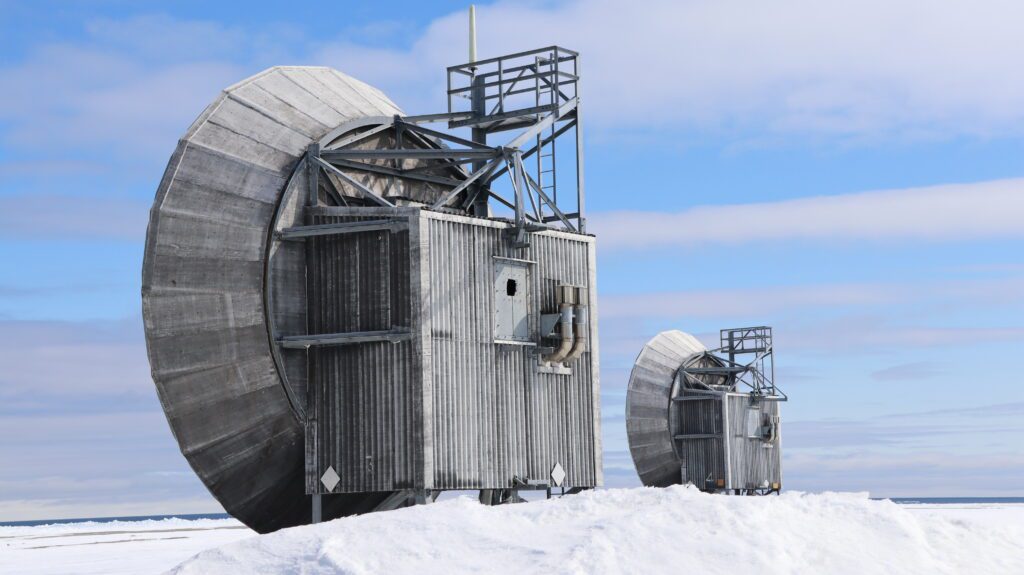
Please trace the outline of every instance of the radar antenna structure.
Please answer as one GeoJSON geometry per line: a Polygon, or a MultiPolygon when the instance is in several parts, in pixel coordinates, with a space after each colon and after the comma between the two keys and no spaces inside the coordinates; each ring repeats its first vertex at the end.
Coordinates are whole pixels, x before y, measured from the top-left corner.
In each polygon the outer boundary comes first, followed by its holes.
{"type": "MultiPolygon", "coordinates": [[[[395,205],[344,173],[352,170],[441,185],[449,188],[429,206],[435,210],[453,209],[491,218],[496,210],[507,209],[515,225],[513,242],[516,247],[529,246],[528,232],[555,229],[585,233],[582,135],[580,130],[579,53],[557,46],[553,46],[447,67],[447,112],[412,116],[397,115],[356,136],[331,145],[331,149],[321,149],[319,142],[308,147],[306,164],[339,177],[358,189],[369,203],[390,207],[395,205]],[[557,140],[575,127],[572,161],[574,199],[559,191],[557,140]],[[388,129],[395,133],[393,148],[358,149],[359,143],[388,129]],[[445,122],[449,130],[470,129],[469,138],[425,126],[445,122]],[[490,136],[511,131],[512,137],[497,145],[488,142],[490,136]],[[437,147],[408,146],[409,140],[431,140],[437,147]],[[506,176],[511,195],[502,192],[497,185],[506,176]]],[[[330,134],[321,141],[332,141],[330,134]]]]}

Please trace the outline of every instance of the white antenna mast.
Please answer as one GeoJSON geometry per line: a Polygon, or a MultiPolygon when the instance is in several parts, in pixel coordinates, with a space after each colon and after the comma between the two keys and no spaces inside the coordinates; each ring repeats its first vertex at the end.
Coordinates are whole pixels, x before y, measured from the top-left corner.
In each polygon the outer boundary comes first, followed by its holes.
{"type": "Polygon", "coordinates": [[[477,58],[476,22],[476,16],[475,5],[471,4],[469,8],[469,62],[471,63],[476,62],[477,58]]]}

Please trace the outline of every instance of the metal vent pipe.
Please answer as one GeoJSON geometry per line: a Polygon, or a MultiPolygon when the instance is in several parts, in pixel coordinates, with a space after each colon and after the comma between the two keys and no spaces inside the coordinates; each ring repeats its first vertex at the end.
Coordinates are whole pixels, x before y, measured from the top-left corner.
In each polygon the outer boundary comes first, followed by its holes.
{"type": "Polygon", "coordinates": [[[559,314],[560,312],[559,325],[559,329],[560,341],[558,346],[552,354],[543,358],[544,361],[550,363],[560,363],[564,361],[571,351],[573,343],[573,310],[575,299],[576,291],[573,286],[558,286],[559,314]]]}
{"type": "Polygon", "coordinates": [[[588,295],[585,287],[577,287],[575,290],[576,299],[574,310],[573,326],[575,339],[571,350],[565,360],[567,362],[577,360],[584,352],[587,344],[588,318],[588,295]]]}

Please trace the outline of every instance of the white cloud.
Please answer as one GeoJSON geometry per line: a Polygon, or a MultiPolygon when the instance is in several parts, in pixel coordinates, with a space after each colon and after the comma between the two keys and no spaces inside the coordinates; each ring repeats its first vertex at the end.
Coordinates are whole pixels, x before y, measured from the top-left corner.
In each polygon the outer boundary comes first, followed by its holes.
{"type": "MultiPolygon", "coordinates": [[[[965,135],[1021,134],[1024,122],[1024,77],[1010,73],[1024,57],[1018,24],[1024,17],[1024,6],[1010,0],[930,2],[783,0],[768,3],[733,0],[714,2],[660,0],[628,3],[611,0],[580,0],[553,5],[504,1],[477,9],[481,57],[557,43],[582,52],[586,114],[595,125],[619,128],[667,128],[693,126],[725,131],[748,130],[787,134],[806,133],[859,138],[885,137],[926,138],[965,135]]],[[[406,50],[366,48],[345,40],[322,46],[316,58],[390,90],[401,105],[436,103],[444,67],[466,60],[466,15],[461,12],[435,20],[406,50]]]]}
{"type": "MultiPolygon", "coordinates": [[[[486,56],[558,43],[583,52],[584,96],[588,123],[615,131],[705,129],[748,140],[770,135],[821,135],[840,139],[1017,135],[1024,132],[1024,77],[1011,73],[1024,57],[1017,24],[1024,16],[1024,5],[1006,0],[896,3],[872,0],[857,3],[799,0],[760,3],[731,0],[712,2],[658,0],[627,4],[611,0],[581,0],[558,3],[500,2],[479,8],[480,54],[486,56]]],[[[420,31],[402,29],[408,48],[379,48],[380,30],[399,26],[391,22],[371,23],[361,30],[346,29],[340,38],[317,42],[290,25],[244,27],[150,15],[85,23],[85,39],[75,43],[42,43],[30,48],[26,60],[0,67],[0,120],[8,124],[2,139],[9,145],[53,153],[52,144],[138,156],[167,154],[173,142],[219,90],[271,64],[327,63],[384,89],[409,112],[436,112],[443,103],[444,67],[466,60],[466,14],[462,10],[436,19],[420,31]]]]}
{"type": "Polygon", "coordinates": [[[810,330],[800,333],[795,333],[792,338],[785,338],[784,342],[792,342],[796,349],[811,349],[833,353],[838,349],[847,350],[906,350],[911,348],[948,347],[962,348],[989,343],[1018,342],[1024,340],[1024,327],[970,327],[894,326],[883,323],[876,323],[868,328],[855,326],[844,331],[836,331],[831,338],[822,337],[828,333],[824,330],[810,330]]]}
{"type": "Polygon", "coordinates": [[[25,60],[0,67],[0,121],[7,124],[1,138],[4,144],[23,151],[47,151],[47,158],[125,156],[133,158],[169,155],[177,139],[221,89],[258,70],[264,54],[276,54],[275,44],[257,45],[263,34],[250,34],[214,23],[175,20],[167,17],[146,16],[119,21],[101,20],[85,23],[86,40],[75,42],[42,43],[31,47],[25,60]]]}
{"type": "MultiPolygon", "coordinates": [[[[1024,329],[1018,320],[1024,286],[1024,276],[989,279],[792,285],[601,295],[599,305],[602,370],[629,369],[644,343],[660,331],[672,328],[690,332],[710,347],[718,346],[718,329],[739,325],[771,325],[775,330],[776,346],[787,355],[809,361],[816,357],[835,358],[892,356],[895,352],[903,360],[920,358],[923,351],[940,349],[960,351],[995,345],[1013,345],[1024,340],[1024,329]],[[975,318],[966,326],[956,319],[965,316],[975,318]]],[[[909,370],[891,372],[876,367],[861,374],[878,380],[890,376],[913,377],[909,370]]],[[[603,387],[609,390],[626,379],[623,374],[609,375],[603,387]]],[[[801,379],[822,380],[804,375],[801,379]]],[[[901,359],[886,359],[897,364],[901,359]]]]}
{"type": "Polygon", "coordinates": [[[1019,294],[1024,292],[1024,277],[1014,276],[997,279],[942,281],[812,284],[784,286],[768,286],[628,294],[612,294],[602,295],[600,306],[601,319],[657,318],[679,316],[700,317],[739,317],[759,314],[814,310],[865,308],[902,304],[938,303],[948,310],[952,306],[989,306],[1019,303],[1019,294]]]}
{"type": "Polygon", "coordinates": [[[1008,179],[985,182],[866,192],[737,205],[701,206],[677,213],[630,211],[595,213],[589,219],[590,230],[599,236],[602,249],[641,249],[788,240],[905,240],[938,241],[1024,237],[1024,179],[1008,179]]]}

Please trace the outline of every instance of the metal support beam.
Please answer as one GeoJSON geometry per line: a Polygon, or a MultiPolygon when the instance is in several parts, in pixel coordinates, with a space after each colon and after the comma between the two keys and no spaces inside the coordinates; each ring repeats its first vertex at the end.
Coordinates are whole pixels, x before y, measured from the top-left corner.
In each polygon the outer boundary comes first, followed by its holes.
{"type": "Polygon", "coordinates": [[[505,147],[520,148],[529,141],[534,138],[544,130],[551,126],[556,121],[576,109],[578,104],[578,98],[573,98],[560,106],[554,111],[547,115],[527,130],[520,134],[505,147]]]}
{"type": "Polygon", "coordinates": [[[524,196],[527,192],[527,184],[525,180],[525,171],[519,156],[519,150],[511,150],[506,153],[506,163],[511,167],[512,184],[515,196],[514,200],[515,224],[515,237],[513,243],[514,247],[519,248],[529,247],[529,243],[526,233],[526,224],[524,196]]]}
{"type": "Polygon", "coordinates": [[[341,345],[369,342],[387,341],[392,343],[412,338],[412,332],[406,329],[384,330],[360,332],[349,332],[329,334],[321,334],[290,336],[279,337],[277,341],[282,347],[290,349],[303,349],[316,346],[341,345]]]}
{"type": "MultiPolygon", "coordinates": [[[[578,229],[579,233],[586,233],[586,220],[583,215],[585,211],[584,170],[584,157],[582,127],[579,114],[581,113],[578,105],[575,110],[576,117],[575,124],[576,153],[575,157],[576,161],[577,195],[578,229]]],[[[575,62],[575,74],[580,74],[578,56],[575,62]]],[[[580,90],[578,86],[576,88],[576,96],[578,102],[580,97],[580,90]]]]}
{"type": "Polygon", "coordinates": [[[426,136],[434,137],[440,139],[465,146],[474,149],[482,149],[495,150],[483,143],[465,139],[443,132],[427,128],[414,124],[408,124],[407,129],[417,132],[426,136]]]}
{"type": "Polygon", "coordinates": [[[454,186],[460,184],[461,180],[441,176],[429,175],[425,175],[391,167],[339,159],[333,159],[328,162],[337,167],[389,175],[395,177],[427,182],[447,186],[454,186]]]}
{"type": "MultiPolygon", "coordinates": [[[[570,223],[568,217],[560,211],[555,202],[550,199],[543,191],[541,187],[524,171],[523,173],[525,174],[530,184],[541,198],[555,214],[556,219],[560,221],[570,230],[577,231],[575,227],[570,223]]],[[[578,215],[577,220],[579,221],[578,215]]]]}
{"type": "Polygon", "coordinates": [[[407,123],[418,124],[446,121],[454,121],[466,119],[472,116],[472,112],[456,112],[416,115],[414,116],[403,116],[401,120],[407,123]]]}
{"type": "Polygon", "coordinates": [[[499,155],[501,151],[488,147],[470,149],[437,148],[433,149],[362,149],[323,150],[320,155],[323,159],[331,161],[339,159],[354,159],[358,160],[377,159],[415,159],[419,160],[436,159],[450,159],[467,158],[490,159],[499,155]]]}
{"type": "Polygon", "coordinates": [[[377,134],[389,129],[394,125],[391,123],[384,123],[375,127],[351,136],[339,142],[332,144],[335,149],[340,149],[353,144],[357,143],[377,134]]]}
{"type": "Polygon", "coordinates": [[[444,160],[441,163],[431,164],[403,170],[403,174],[411,174],[422,173],[439,169],[459,169],[461,172],[466,173],[461,168],[461,164],[474,163],[479,163],[480,160],[475,158],[452,159],[444,160]]]}
{"type": "MultiPolygon", "coordinates": [[[[522,159],[527,159],[537,152],[541,148],[563,134],[577,124],[575,119],[566,123],[545,139],[543,139],[540,146],[535,145],[522,154],[522,159]]],[[[507,172],[507,167],[504,167],[489,177],[487,183],[488,185],[507,172]]]]}
{"type": "Polygon", "coordinates": [[[310,207],[316,207],[319,202],[319,168],[318,164],[320,151],[320,147],[319,143],[313,143],[308,146],[306,158],[307,180],[307,200],[306,205],[310,207]]]}
{"type": "Polygon", "coordinates": [[[432,205],[432,209],[437,209],[445,206],[460,193],[479,179],[484,178],[494,171],[505,158],[499,156],[473,172],[469,177],[458,186],[449,191],[448,193],[432,205]]]}
{"type": "Polygon", "coordinates": [[[355,188],[365,197],[385,207],[394,207],[394,204],[383,198],[362,184],[329,163],[318,157],[314,159],[321,166],[330,171],[343,180],[355,188]]]}
{"type": "Polygon", "coordinates": [[[728,375],[740,373],[750,370],[752,368],[748,366],[724,366],[720,367],[685,367],[680,369],[680,372],[693,375],[728,375]]]}
{"type": "Polygon", "coordinates": [[[376,506],[372,511],[389,511],[408,506],[410,501],[414,496],[413,490],[407,489],[403,489],[394,492],[383,501],[376,506]]]}
{"type": "Polygon", "coordinates": [[[497,124],[505,120],[519,119],[528,116],[533,116],[552,111],[556,109],[556,105],[549,104],[547,105],[530,107],[498,114],[475,117],[465,120],[449,122],[449,128],[481,126],[488,124],[497,124]]]}
{"type": "MultiPolygon", "coordinates": [[[[483,77],[475,76],[476,67],[470,69],[472,75],[470,82],[471,91],[470,96],[473,115],[465,122],[471,122],[486,115],[486,88],[481,84],[485,81],[483,77]]],[[[470,187],[470,193],[472,212],[476,216],[486,217],[490,215],[488,196],[482,193],[483,186],[487,184],[482,180],[470,187]]],[[[487,145],[487,132],[473,125],[471,132],[471,139],[481,145],[487,145]]],[[[474,175],[487,167],[483,162],[474,162],[471,167],[474,175]]],[[[457,122],[449,122],[450,129],[457,122]]],[[[449,99],[451,96],[451,90],[449,86],[449,99]]]]}
{"type": "Polygon", "coordinates": [[[365,221],[347,222],[291,227],[275,232],[277,237],[284,240],[303,239],[310,237],[356,233],[380,230],[387,230],[393,232],[408,228],[408,221],[404,219],[384,219],[365,221]]]}

